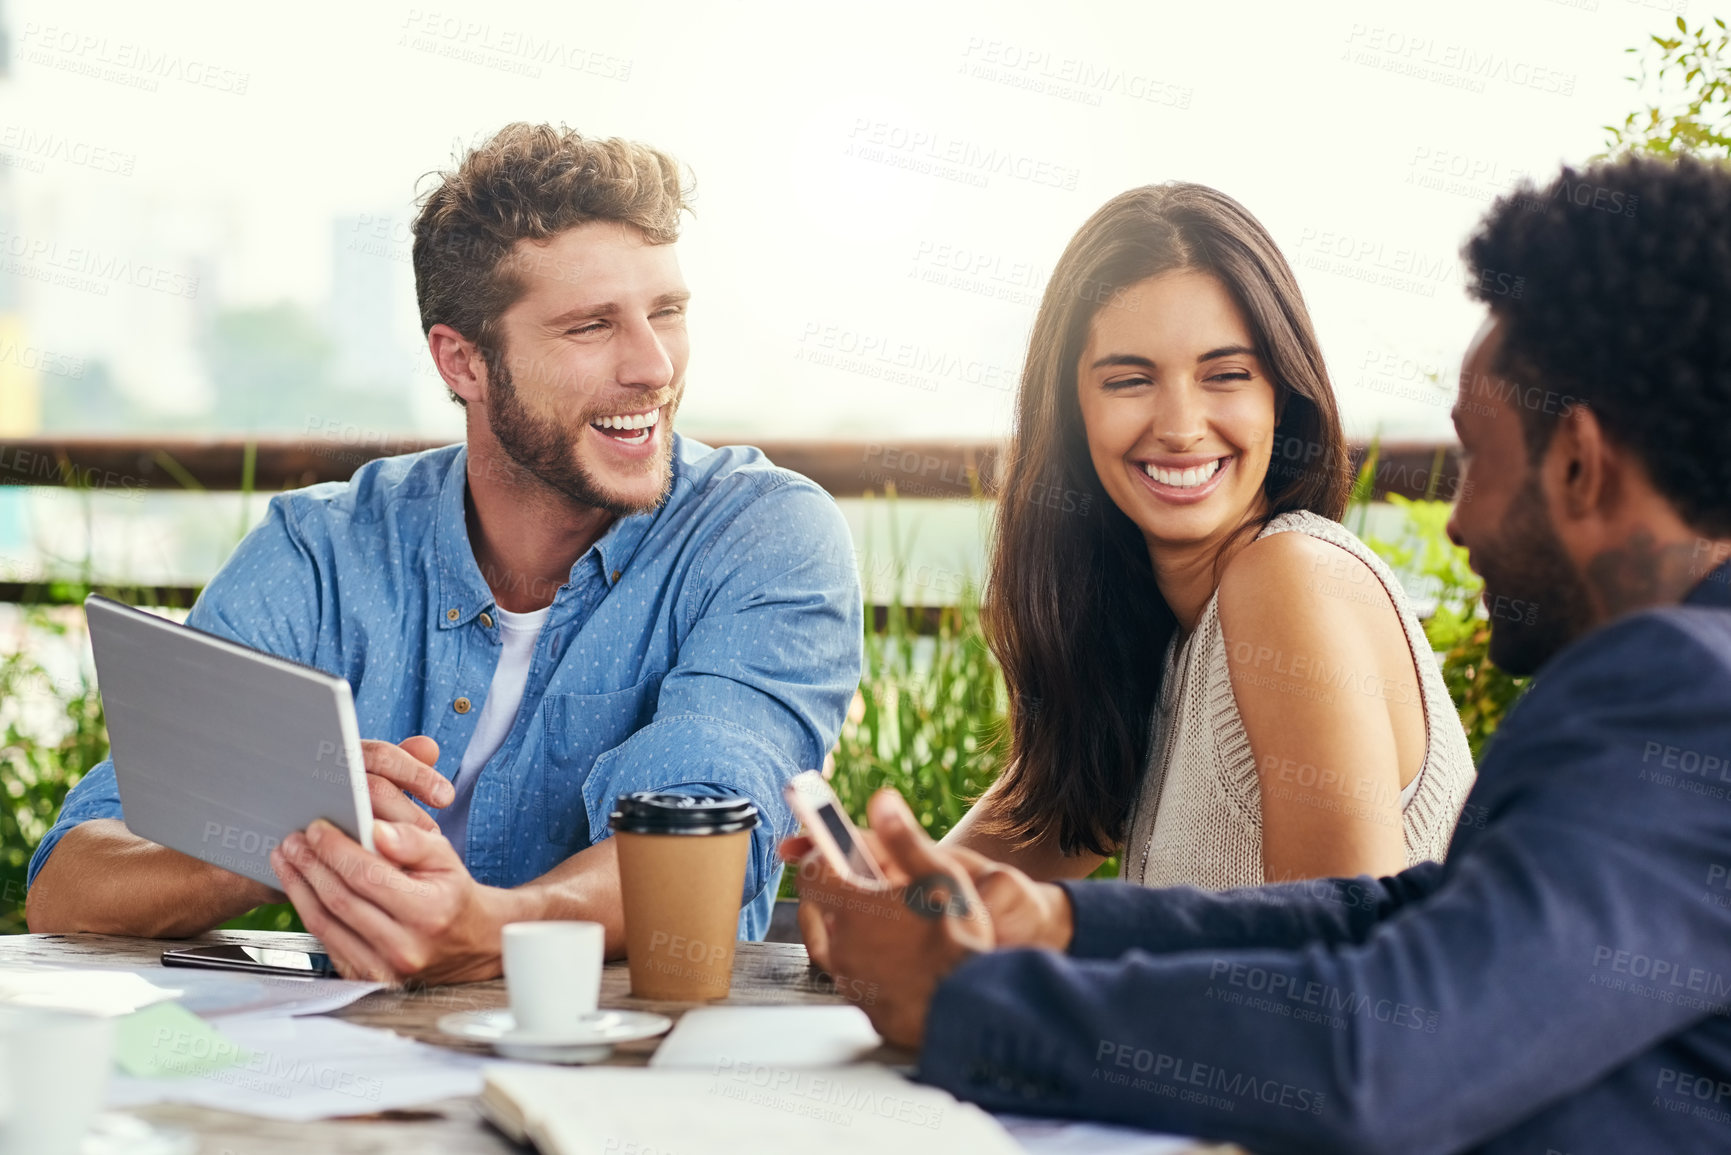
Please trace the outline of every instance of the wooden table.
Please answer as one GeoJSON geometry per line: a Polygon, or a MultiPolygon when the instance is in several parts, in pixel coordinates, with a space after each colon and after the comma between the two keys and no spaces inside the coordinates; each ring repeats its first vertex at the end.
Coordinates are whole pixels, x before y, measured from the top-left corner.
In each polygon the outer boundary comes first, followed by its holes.
{"type": "MultiPolygon", "coordinates": [[[[307,1123],[278,1121],[190,1106],[164,1104],[128,1110],[151,1123],[190,1132],[200,1137],[200,1155],[308,1155],[384,1155],[401,1151],[421,1155],[522,1154],[482,1120],[471,1098],[439,1101],[413,1110],[307,1123]]],[[[95,935],[0,935],[0,963],[147,965],[157,963],[162,950],[204,943],[230,942],[305,950],[323,949],[311,935],[253,931],[217,931],[189,940],[161,940],[95,935]]],[[[503,980],[413,991],[376,991],[334,1015],[367,1026],[382,1027],[423,1042],[490,1055],[487,1047],[455,1040],[437,1031],[436,1020],[450,1012],[504,1007],[507,1001],[503,980]]],[[[725,1005],[825,1005],[843,1002],[827,977],[811,970],[801,945],[742,942],[737,949],[732,989],[725,1005]]],[[[653,1011],[676,1019],[692,1005],[632,998],[623,962],[604,968],[601,1005],[653,1011]]],[[[644,1066],[660,1040],[647,1040],[616,1047],[609,1064],[644,1066]]],[[[908,1054],[885,1049],[876,1056],[891,1062],[908,1062],[908,1054]]]]}
{"type": "MultiPolygon", "coordinates": [[[[471,1097],[433,1102],[414,1109],[311,1122],[285,1122],[185,1105],[162,1104],[128,1110],[153,1124],[192,1133],[200,1139],[199,1155],[397,1155],[523,1155],[521,1151],[483,1121],[471,1097]]],[[[240,943],[301,950],[323,949],[311,935],[253,931],[217,931],[189,940],[162,940],[96,935],[0,935],[0,964],[37,963],[49,964],[150,965],[158,962],[161,950],[203,943],[240,943]]],[[[437,1031],[437,1019],[450,1012],[504,1007],[507,1002],[503,980],[413,991],[375,991],[334,1015],[363,1025],[385,1028],[426,1043],[489,1055],[488,1047],[452,1039],[437,1031]]],[[[740,943],[737,948],[730,996],[717,1005],[829,1005],[844,1002],[827,976],[810,969],[803,946],[777,943],[740,943]]],[[[600,1004],[606,1008],[652,1010],[676,1020],[693,1005],[632,998],[625,964],[615,962],[604,969],[600,1004]]],[[[608,1065],[644,1066],[660,1041],[656,1039],[616,1047],[608,1065]]],[[[867,1057],[894,1064],[912,1061],[909,1053],[886,1047],[867,1057]]],[[[1197,1146],[1196,1152],[1238,1150],[1197,1146]]]]}

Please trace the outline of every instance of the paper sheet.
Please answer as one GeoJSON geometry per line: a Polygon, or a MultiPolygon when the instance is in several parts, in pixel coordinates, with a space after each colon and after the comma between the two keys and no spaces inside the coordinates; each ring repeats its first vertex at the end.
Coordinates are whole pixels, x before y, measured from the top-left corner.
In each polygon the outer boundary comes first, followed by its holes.
{"type": "Polygon", "coordinates": [[[414,1106],[436,1100],[480,1093],[485,1058],[424,1045],[388,1032],[326,1017],[244,1018],[224,1020],[221,1032],[245,1053],[235,1065],[191,1077],[137,1078],[117,1074],[110,1083],[109,1108],[120,1109],[161,1102],[183,1103],[283,1120],[303,1121],[414,1106]]]}
{"type": "Polygon", "coordinates": [[[229,971],[159,966],[134,972],[155,985],[179,991],[178,1000],[185,1008],[205,1018],[226,1020],[244,1017],[281,1017],[325,1014],[346,1007],[376,990],[384,989],[385,984],[331,978],[258,975],[229,971]]]}
{"type": "Polygon", "coordinates": [[[56,969],[37,966],[0,966],[0,1005],[45,1008],[106,1016],[126,1015],[148,1005],[175,999],[176,992],[152,983],[142,976],[129,971],[109,969],[56,969]]]}
{"type": "Polygon", "coordinates": [[[93,968],[37,966],[0,966],[0,1004],[48,1007],[104,1015],[127,1014],[154,1003],[173,1000],[195,1014],[211,1019],[250,1016],[288,1016],[322,1014],[345,1007],[385,985],[331,978],[255,975],[228,971],[162,967],[93,968]]]}
{"type": "Polygon", "coordinates": [[[205,1074],[237,1063],[246,1057],[238,1046],[200,1018],[173,1002],[156,1004],[120,1018],[116,1023],[114,1053],[115,1063],[123,1074],[140,1077],[178,1077],[205,1074]]]}
{"type": "Polygon", "coordinates": [[[1210,1149],[1207,1143],[1197,1139],[1100,1124],[999,1114],[997,1119],[1023,1148],[1034,1155],[1181,1155],[1210,1149]]]}
{"type": "Polygon", "coordinates": [[[743,1065],[789,1068],[837,1066],[856,1062],[883,1044],[864,1012],[853,1006],[788,1007],[714,1007],[693,1009],[684,1014],[650,1059],[650,1067],[716,1070],[743,1065]]]}

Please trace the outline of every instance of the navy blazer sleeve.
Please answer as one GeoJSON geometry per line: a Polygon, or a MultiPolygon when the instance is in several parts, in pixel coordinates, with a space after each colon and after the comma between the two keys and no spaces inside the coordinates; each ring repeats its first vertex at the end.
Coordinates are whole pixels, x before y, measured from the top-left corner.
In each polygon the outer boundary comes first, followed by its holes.
{"type": "Polygon", "coordinates": [[[1317,879],[1215,892],[1188,887],[1152,889],[1134,885],[1068,880],[1057,882],[1070,899],[1075,931],[1068,953],[1075,958],[1116,958],[1134,948],[1156,953],[1201,949],[1296,947],[1316,942],[1359,943],[1383,920],[1402,907],[1432,892],[1441,878],[1441,866],[1428,860],[1391,877],[1317,879]]]}
{"type": "Polygon", "coordinates": [[[1457,828],[1449,858],[1429,893],[1373,917],[1266,906],[1258,913],[1231,896],[1208,903],[1192,895],[1092,893],[1077,887],[1086,953],[1122,956],[1089,958],[1026,950],[985,953],[956,968],[937,988],[927,1022],[920,1077],[993,1109],[1078,1116],[1237,1141],[1265,1155],[1294,1151],[1439,1153],[1459,1150],[1510,1128],[1724,1006],[1731,909],[1702,899],[1704,872],[1731,847],[1731,803],[1708,801],[1656,773],[1655,749],[1731,753],[1731,636],[1705,643],[1703,632],[1731,633],[1731,614],[1685,629],[1682,609],[1639,614],[1596,632],[1559,655],[1502,727],[1473,788],[1484,826],[1457,828]],[[1099,926],[1107,910],[1125,923],[1115,934],[1099,926]]]}

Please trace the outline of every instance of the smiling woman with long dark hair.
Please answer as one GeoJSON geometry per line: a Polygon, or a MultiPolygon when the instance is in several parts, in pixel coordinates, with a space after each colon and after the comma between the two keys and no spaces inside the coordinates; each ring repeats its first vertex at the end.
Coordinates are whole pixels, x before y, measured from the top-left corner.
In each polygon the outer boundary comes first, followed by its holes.
{"type": "Polygon", "coordinates": [[[1107,203],[1075,234],[1054,270],[1033,327],[999,501],[985,607],[988,637],[1011,690],[1008,769],[947,839],[1047,878],[1085,875],[1119,851],[1124,877],[1152,885],[1189,884],[1220,888],[1289,878],[1389,873],[1442,854],[1473,775],[1465,737],[1412,607],[1390,570],[1339,522],[1350,488],[1349,460],[1327,371],[1295,278],[1267,232],[1238,202],[1206,186],[1176,183],[1130,190],[1107,203]]]}

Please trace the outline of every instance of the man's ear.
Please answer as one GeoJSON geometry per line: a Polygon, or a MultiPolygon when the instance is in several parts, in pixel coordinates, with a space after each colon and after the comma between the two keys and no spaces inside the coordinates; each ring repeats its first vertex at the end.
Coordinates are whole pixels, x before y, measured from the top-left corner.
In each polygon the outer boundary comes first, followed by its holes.
{"type": "Polygon", "coordinates": [[[428,346],[439,374],[450,390],[467,402],[484,404],[487,400],[487,371],[485,361],[474,344],[448,325],[436,324],[427,333],[428,346]]]}
{"type": "Polygon", "coordinates": [[[1562,512],[1570,519],[1610,515],[1625,495],[1625,456],[1622,450],[1608,439],[1596,413],[1583,403],[1577,401],[1570,405],[1558,419],[1546,456],[1547,471],[1551,474],[1562,512]]]}

